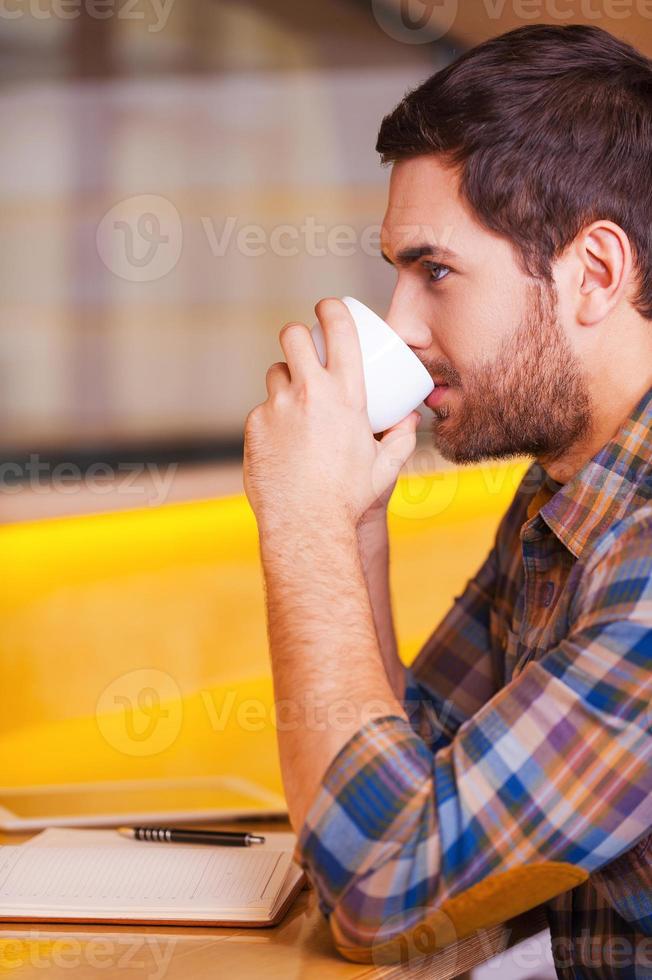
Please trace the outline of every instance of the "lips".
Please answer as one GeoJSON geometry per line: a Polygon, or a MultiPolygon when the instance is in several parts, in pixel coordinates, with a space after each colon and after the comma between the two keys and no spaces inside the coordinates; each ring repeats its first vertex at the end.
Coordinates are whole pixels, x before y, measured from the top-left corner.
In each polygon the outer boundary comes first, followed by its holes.
{"type": "Polygon", "coordinates": [[[432,393],[426,398],[424,404],[431,409],[436,407],[446,396],[449,389],[449,385],[436,383],[436,386],[432,393]]]}

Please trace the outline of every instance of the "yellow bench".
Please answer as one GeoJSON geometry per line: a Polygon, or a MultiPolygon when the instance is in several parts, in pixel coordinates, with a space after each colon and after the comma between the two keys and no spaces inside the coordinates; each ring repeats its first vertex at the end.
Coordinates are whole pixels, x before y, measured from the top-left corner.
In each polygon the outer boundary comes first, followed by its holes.
{"type": "MultiPolygon", "coordinates": [[[[263,788],[271,806],[282,801],[255,520],[244,497],[235,497],[124,512],[17,524],[0,528],[0,691],[0,754],[4,787],[217,775],[247,780],[263,788]]],[[[402,656],[408,663],[488,552],[499,520],[513,496],[526,464],[513,462],[402,478],[390,503],[393,589],[402,656]]]]}

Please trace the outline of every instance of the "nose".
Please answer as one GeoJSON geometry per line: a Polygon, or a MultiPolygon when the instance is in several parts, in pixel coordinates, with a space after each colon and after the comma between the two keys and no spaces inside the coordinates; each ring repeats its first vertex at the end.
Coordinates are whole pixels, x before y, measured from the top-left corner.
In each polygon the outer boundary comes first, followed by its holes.
{"type": "Polygon", "coordinates": [[[408,346],[417,352],[426,350],[432,346],[433,340],[429,326],[419,314],[418,305],[414,302],[410,302],[409,294],[397,285],[392,297],[386,317],[386,321],[408,346]]]}

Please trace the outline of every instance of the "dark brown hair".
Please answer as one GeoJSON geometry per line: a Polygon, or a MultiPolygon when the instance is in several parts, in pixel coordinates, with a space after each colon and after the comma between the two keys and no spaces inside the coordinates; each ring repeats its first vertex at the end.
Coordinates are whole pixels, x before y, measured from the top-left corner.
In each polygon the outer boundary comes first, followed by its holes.
{"type": "Polygon", "coordinates": [[[633,252],[638,284],[635,307],[644,317],[652,319],[652,61],[630,46],[596,27],[532,25],[506,33],[473,49],[417,87],[382,122],[376,147],[385,164],[434,152],[459,169],[462,190],[482,224],[513,242],[528,273],[551,282],[551,264],[587,224],[600,218],[615,221],[628,235],[633,252]]]}

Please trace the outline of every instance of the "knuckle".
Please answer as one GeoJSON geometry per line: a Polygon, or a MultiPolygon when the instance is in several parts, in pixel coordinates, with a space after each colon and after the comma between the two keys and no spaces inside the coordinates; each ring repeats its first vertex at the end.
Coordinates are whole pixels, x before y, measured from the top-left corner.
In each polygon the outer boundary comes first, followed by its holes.
{"type": "Polygon", "coordinates": [[[271,406],[277,408],[283,408],[291,403],[292,396],[288,390],[280,390],[275,392],[274,392],[270,399],[271,406]]]}
{"type": "Polygon", "coordinates": [[[245,422],[245,433],[250,431],[256,427],[261,419],[262,411],[262,405],[256,405],[247,415],[245,422]]]}

